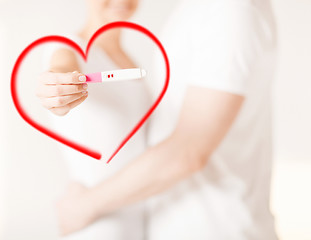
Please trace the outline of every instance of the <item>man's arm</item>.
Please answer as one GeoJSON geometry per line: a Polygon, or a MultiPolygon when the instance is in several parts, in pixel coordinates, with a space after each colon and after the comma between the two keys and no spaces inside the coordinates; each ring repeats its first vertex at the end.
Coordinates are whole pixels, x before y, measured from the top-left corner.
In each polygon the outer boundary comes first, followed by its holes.
{"type": "Polygon", "coordinates": [[[61,234],[65,235],[84,228],[101,217],[125,206],[139,201],[164,191],[204,167],[209,157],[224,137],[237,115],[242,104],[244,97],[226,92],[196,87],[190,87],[187,92],[177,126],[171,135],[155,146],[151,147],[115,175],[94,187],[89,189],[78,183],[74,183],[70,185],[66,193],[58,203],[58,211],[60,228],[61,234]]]}
{"type": "Polygon", "coordinates": [[[143,154],[114,176],[103,182],[91,190],[93,197],[94,205],[101,216],[120,208],[164,191],[183,179],[188,177],[205,166],[209,157],[221,141],[230,127],[238,113],[243,101],[244,97],[226,92],[196,87],[190,87],[187,92],[176,129],[169,137],[155,146],[149,148],[143,154]]]}

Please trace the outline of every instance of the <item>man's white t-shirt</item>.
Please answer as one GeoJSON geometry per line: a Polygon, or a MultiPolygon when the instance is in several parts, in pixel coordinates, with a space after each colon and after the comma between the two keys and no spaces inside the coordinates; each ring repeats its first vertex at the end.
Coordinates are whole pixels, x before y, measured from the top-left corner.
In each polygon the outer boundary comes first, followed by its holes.
{"type": "MultiPolygon", "coordinates": [[[[185,0],[176,10],[167,24],[161,40],[167,51],[171,66],[171,80],[167,93],[152,117],[149,132],[149,145],[155,145],[170,135],[176,125],[186,88],[191,85],[223,91],[244,96],[245,100],[237,118],[221,143],[209,159],[205,168],[191,177],[183,181],[164,193],[150,199],[148,209],[148,240],[199,240],[203,239],[220,240],[269,240],[276,239],[273,217],[269,209],[269,197],[272,154],[271,141],[271,87],[273,80],[276,56],[276,33],[272,11],[268,0],[185,0]]],[[[163,61],[160,57],[157,61],[159,70],[164,80],[163,61]]],[[[158,94],[163,82],[157,82],[158,86],[153,86],[154,94],[158,94]]]]}

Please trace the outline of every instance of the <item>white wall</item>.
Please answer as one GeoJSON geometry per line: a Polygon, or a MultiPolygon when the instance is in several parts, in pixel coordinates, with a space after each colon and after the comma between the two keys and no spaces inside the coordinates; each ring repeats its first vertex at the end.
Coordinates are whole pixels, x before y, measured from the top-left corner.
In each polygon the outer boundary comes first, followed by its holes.
{"type": "Polygon", "coordinates": [[[276,106],[275,111],[276,149],[276,157],[283,160],[302,161],[311,161],[311,149],[310,145],[311,141],[311,113],[310,109],[311,97],[311,46],[310,42],[311,38],[311,30],[310,26],[311,20],[311,0],[273,0],[279,29],[279,44],[280,50],[279,67],[275,95],[275,102],[276,106]]]}
{"type": "Polygon", "coordinates": [[[311,30],[310,26],[311,20],[311,0],[273,0],[279,29],[279,46],[280,50],[279,67],[275,89],[275,119],[274,123],[275,135],[275,165],[272,189],[272,208],[276,216],[276,221],[281,239],[311,239],[311,208],[310,204],[311,200],[311,193],[310,189],[311,177],[311,78],[311,30]]]}
{"type": "MultiPolygon", "coordinates": [[[[84,13],[84,1],[71,0],[63,1],[59,0],[49,1],[27,0],[0,0],[0,71],[1,75],[0,114],[0,204],[0,239],[10,240],[23,239],[56,239],[57,234],[53,209],[53,201],[61,191],[67,179],[65,166],[59,157],[58,144],[35,130],[24,122],[17,113],[12,103],[9,90],[9,80],[12,67],[19,53],[32,41],[42,36],[61,33],[78,28],[83,21],[84,13]]],[[[311,219],[311,208],[308,204],[311,200],[310,194],[306,195],[305,190],[311,182],[311,150],[310,146],[311,138],[311,112],[310,108],[311,98],[311,70],[309,66],[311,62],[311,31],[310,27],[311,19],[311,0],[273,0],[279,25],[280,45],[280,59],[275,92],[275,157],[276,161],[272,192],[273,196],[272,206],[277,218],[277,227],[283,239],[311,239],[311,233],[307,224],[311,219]]],[[[157,35],[170,9],[179,1],[156,0],[143,0],[140,9],[134,20],[147,27],[157,35]]],[[[23,67],[23,76],[30,81],[35,81],[29,77],[39,70],[34,67],[39,63],[39,53],[35,53],[27,69],[23,67]]],[[[149,65],[145,61],[148,57],[149,51],[142,51],[136,56],[140,62],[149,65]]],[[[36,108],[34,100],[28,99],[33,107],[34,114],[38,114],[43,121],[47,117],[36,108]]],[[[131,41],[131,49],[139,48],[136,44],[131,41]]],[[[31,93],[31,86],[23,85],[31,93]]],[[[148,44],[143,47],[148,48],[148,44]]]]}

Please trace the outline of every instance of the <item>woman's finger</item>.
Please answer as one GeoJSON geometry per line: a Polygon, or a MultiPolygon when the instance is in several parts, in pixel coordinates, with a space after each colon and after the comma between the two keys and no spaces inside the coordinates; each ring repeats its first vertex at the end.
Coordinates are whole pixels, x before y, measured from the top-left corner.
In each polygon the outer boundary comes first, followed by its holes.
{"type": "Polygon", "coordinates": [[[84,96],[80,98],[62,107],[52,108],[51,107],[50,111],[59,116],[63,116],[67,114],[70,110],[82,103],[87,97],[88,96],[84,96]]]}
{"type": "Polygon", "coordinates": [[[81,73],[77,72],[78,71],[66,73],[57,73],[48,71],[43,73],[39,76],[39,81],[44,84],[53,84],[51,85],[60,84],[80,84],[86,81],[86,76],[81,73]]]}
{"type": "Polygon", "coordinates": [[[70,111],[70,107],[67,105],[63,107],[52,108],[50,109],[49,110],[56,115],[60,116],[64,116],[65,115],[70,111]]]}
{"type": "Polygon", "coordinates": [[[38,87],[37,92],[37,96],[40,97],[52,97],[68,95],[77,93],[82,92],[86,90],[88,86],[87,83],[82,83],[84,84],[77,84],[57,85],[52,85],[40,84],[38,87]]]}
{"type": "Polygon", "coordinates": [[[86,95],[68,104],[68,105],[70,108],[71,109],[72,109],[79,105],[80,104],[87,98],[88,94],[87,92],[86,95]]]}
{"type": "Polygon", "coordinates": [[[69,95],[61,96],[46,98],[42,98],[41,101],[42,105],[46,108],[49,109],[57,107],[62,107],[82,97],[87,95],[87,91],[84,91],[82,92],[69,95]]]}

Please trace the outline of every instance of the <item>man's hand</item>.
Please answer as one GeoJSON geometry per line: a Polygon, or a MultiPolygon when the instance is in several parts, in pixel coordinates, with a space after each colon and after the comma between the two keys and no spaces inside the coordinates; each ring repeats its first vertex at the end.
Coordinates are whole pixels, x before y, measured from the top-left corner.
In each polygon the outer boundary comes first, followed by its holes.
{"type": "Polygon", "coordinates": [[[65,193],[61,198],[56,204],[58,217],[59,226],[61,235],[67,235],[74,232],[82,229],[93,223],[96,219],[97,214],[93,206],[93,201],[90,193],[90,189],[81,184],[77,182],[73,182],[69,184],[69,185],[65,193]]]}

